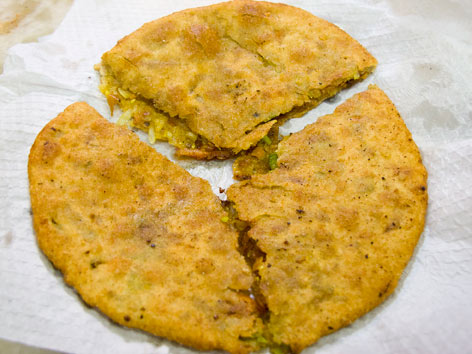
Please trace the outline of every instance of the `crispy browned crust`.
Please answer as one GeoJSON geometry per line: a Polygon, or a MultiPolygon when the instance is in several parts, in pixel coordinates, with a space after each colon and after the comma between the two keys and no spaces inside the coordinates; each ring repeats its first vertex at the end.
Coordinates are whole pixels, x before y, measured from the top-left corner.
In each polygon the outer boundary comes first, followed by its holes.
{"type": "Polygon", "coordinates": [[[116,82],[119,86],[147,100],[151,100],[157,109],[184,120],[192,131],[206,139],[217,148],[231,149],[236,153],[249,148],[266,135],[272,125],[265,123],[297,107],[313,107],[323,100],[334,95],[350,82],[362,79],[373,70],[377,62],[358,42],[336,26],[301,9],[282,4],[242,0],[222,3],[210,6],[185,10],[146,24],[133,33],[119,41],[117,45],[102,57],[102,75],[113,77],[110,81],[116,82]]]}
{"type": "Polygon", "coordinates": [[[247,295],[254,278],[244,259],[237,251],[237,234],[223,221],[226,214],[206,181],[192,176],[139,140],[135,134],[122,127],[111,124],[85,103],[77,103],[70,106],[42,130],[31,149],[28,167],[34,226],[40,248],[64,276],[66,282],[75,288],[86,303],[97,308],[118,324],[143,330],[200,349],[222,349],[235,353],[246,353],[257,349],[258,345],[253,341],[242,341],[239,337],[250,337],[260,331],[260,321],[257,316],[255,302],[247,295]]]}
{"type": "Polygon", "coordinates": [[[427,173],[411,135],[391,101],[376,85],[356,95],[337,108],[333,114],[322,117],[315,123],[283,140],[278,147],[278,168],[266,174],[256,174],[249,180],[231,186],[227,191],[230,215],[226,214],[206,181],[192,176],[143,143],[131,132],[108,122],[84,102],[71,105],[40,132],[31,150],[28,167],[34,226],[40,248],[88,304],[97,308],[119,324],[144,330],[199,349],[222,349],[235,353],[247,353],[263,346],[298,352],[321,337],[349,324],[382,302],[393,292],[423,229],[427,204],[427,173]],[[228,226],[228,220],[241,231],[239,246],[237,233],[228,226]],[[255,277],[239,252],[244,253],[255,277]]]}
{"type": "Polygon", "coordinates": [[[182,148],[178,148],[175,152],[175,156],[181,158],[191,158],[199,160],[227,159],[233,156],[232,150],[220,150],[216,149],[212,150],[201,149],[195,148],[196,149],[182,148]]]}
{"type": "Polygon", "coordinates": [[[288,345],[297,353],[323,336],[349,324],[385,300],[395,288],[399,278],[413,252],[424,226],[427,203],[427,173],[422,163],[419,151],[395,107],[385,94],[373,85],[368,90],[356,95],[337,108],[333,114],[319,118],[317,122],[283,140],[278,147],[278,168],[268,174],[252,176],[251,180],[232,185],[227,192],[228,198],[233,202],[240,219],[249,223],[248,238],[255,240],[261,256],[253,264],[260,277],[259,287],[271,315],[267,325],[275,343],[288,345]]]}

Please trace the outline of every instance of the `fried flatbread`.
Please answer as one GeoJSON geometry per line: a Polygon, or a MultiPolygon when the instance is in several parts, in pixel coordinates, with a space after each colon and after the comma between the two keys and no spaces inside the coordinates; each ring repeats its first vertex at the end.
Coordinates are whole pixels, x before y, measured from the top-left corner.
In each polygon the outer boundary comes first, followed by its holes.
{"type": "Polygon", "coordinates": [[[356,41],[338,27],[301,9],[282,4],[242,0],[222,3],[210,6],[185,10],[146,24],[133,33],[119,41],[115,47],[103,55],[100,67],[102,90],[112,108],[117,102],[125,113],[120,121],[147,131],[152,142],[156,139],[165,140],[178,147],[177,155],[198,158],[225,158],[253,146],[266,135],[279,116],[293,110],[307,111],[348,85],[367,76],[376,67],[376,60],[356,41]]]}
{"type": "Polygon", "coordinates": [[[393,291],[403,270],[410,258],[424,226],[427,203],[427,173],[422,163],[420,153],[398,112],[386,95],[374,85],[368,90],[356,95],[337,108],[333,114],[319,118],[317,122],[283,140],[278,147],[277,169],[265,174],[255,175],[249,180],[230,186],[227,194],[242,221],[248,222],[250,228],[246,236],[255,245],[253,267],[259,278],[258,292],[268,308],[267,332],[274,343],[288,346],[297,353],[323,336],[349,324],[385,300],[393,291]]]}
{"type": "Polygon", "coordinates": [[[66,282],[76,289],[86,303],[97,308],[119,324],[143,330],[200,349],[222,349],[236,353],[245,353],[259,349],[256,341],[243,338],[255,338],[262,329],[254,301],[248,294],[254,278],[243,257],[238,252],[238,234],[226,223],[227,215],[206,181],[192,176],[145,144],[139,141],[138,137],[127,129],[110,123],[85,103],[77,103],[70,106],[42,130],[31,149],[28,167],[34,226],[40,248],[64,276],[66,282]]]}

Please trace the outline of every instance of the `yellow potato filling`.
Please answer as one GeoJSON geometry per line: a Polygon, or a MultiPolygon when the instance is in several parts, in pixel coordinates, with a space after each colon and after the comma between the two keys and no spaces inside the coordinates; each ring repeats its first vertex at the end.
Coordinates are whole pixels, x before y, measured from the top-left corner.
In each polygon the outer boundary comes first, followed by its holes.
{"type": "Polygon", "coordinates": [[[167,141],[171,144],[179,148],[195,149],[198,135],[192,132],[187,126],[184,121],[170,116],[157,110],[152,104],[147,102],[132,92],[119,87],[115,79],[110,75],[104,75],[102,70],[100,90],[106,97],[113,115],[113,109],[116,104],[120,106],[122,113],[117,122],[118,125],[125,125],[131,128],[137,128],[148,133],[149,142],[153,144],[158,140],[167,141]]]}

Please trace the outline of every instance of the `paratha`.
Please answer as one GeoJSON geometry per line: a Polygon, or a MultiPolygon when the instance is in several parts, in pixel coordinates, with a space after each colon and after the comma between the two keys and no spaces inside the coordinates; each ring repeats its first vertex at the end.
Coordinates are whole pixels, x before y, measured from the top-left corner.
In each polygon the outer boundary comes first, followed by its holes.
{"type": "Polygon", "coordinates": [[[355,95],[332,113],[279,142],[274,169],[269,173],[252,175],[249,180],[232,185],[227,192],[226,213],[206,181],[192,176],[142,142],[130,131],[107,121],[85,103],[71,105],[40,132],[31,150],[28,167],[34,226],[40,247],[55,266],[64,273],[65,281],[76,289],[86,303],[99,309],[117,323],[146,331],[198,349],[223,349],[233,353],[246,353],[269,346],[274,353],[299,352],[323,336],[349,324],[382,302],[393,292],[423,229],[427,204],[427,174],[417,147],[394,105],[379,88],[370,85],[369,90],[355,95]]]}
{"type": "Polygon", "coordinates": [[[167,141],[178,148],[176,154],[200,159],[227,158],[253,146],[265,136],[281,115],[294,111],[300,115],[354,82],[364,78],[375,68],[377,61],[359,43],[338,27],[301,9],[283,4],[238,0],[204,7],[184,10],[146,24],[133,33],[120,40],[114,48],[104,54],[100,65],[101,89],[106,96],[111,109],[118,103],[124,112],[118,122],[148,131],[151,143],[158,139],[167,141]]]}
{"type": "Polygon", "coordinates": [[[395,288],[402,272],[409,260],[424,226],[427,203],[427,174],[417,147],[394,105],[378,87],[371,86],[368,90],[356,95],[337,108],[333,114],[322,117],[299,132],[285,138],[279,145],[277,167],[267,174],[256,174],[249,180],[232,185],[226,193],[237,214],[233,217],[245,222],[245,238],[252,248],[253,269],[258,277],[255,291],[268,310],[268,317],[265,322],[271,343],[290,347],[293,352],[298,352],[321,337],[349,324],[385,300],[395,288]]]}
{"type": "Polygon", "coordinates": [[[40,248],[64,276],[66,282],[76,289],[86,303],[97,308],[118,324],[144,330],[198,349],[222,349],[236,353],[246,353],[258,349],[259,345],[255,339],[262,328],[255,302],[248,294],[254,278],[243,257],[238,252],[238,234],[226,223],[227,216],[218,199],[212,192],[208,182],[193,176],[155,151],[127,129],[108,122],[86,103],[77,103],[70,106],[42,130],[31,149],[28,167],[34,226],[40,248]]]}

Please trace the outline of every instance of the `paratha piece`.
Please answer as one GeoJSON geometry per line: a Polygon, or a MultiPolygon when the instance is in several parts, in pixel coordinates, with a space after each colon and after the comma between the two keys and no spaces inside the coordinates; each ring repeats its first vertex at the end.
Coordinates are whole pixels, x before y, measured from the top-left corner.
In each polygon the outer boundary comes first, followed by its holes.
{"type": "Polygon", "coordinates": [[[354,96],[338,107],[333,114],[319,118],[317,122],[286,138],[279,144],[277,168],[266,174],[255,175],[249,180],[232,185],[226,192],[241,220],[250,224],[246,238],[252,241],[254,248],[253,269],[258,274],[259,292],[268,309],[267,327],[273,342],[290,347],[293,352],[298,352],[321,337],[349,324],[384,301],[394,290],[401,274],[412,254],[424,226],[427,203],[427,174],[417,147],[394,105],[378,87],[371,86],[368,90],[354,96]]]}
{"type": "Polygon", "coordinates": [[[177,155],[198,158],[226,158],[249,148],[266,136],[278,117],[293,110],[305,112],[352,83],[366,77],[375,67],[377,62],[360,44],[338,27],[301,9],[282,4],[241,0],[185,10],[146,24],[130,35],[120,40],[114,48],[104,54],[99,68],[101,75],[101,88],[111,107],[118,103],[124,112],[120,122],[148,131],[152,143],[156,139],[165,140],[178,147],[177,155]]]}
{"type": "Polygon", "coordinates": [[[207,182],[190,174],[155,151],[127,129],[108,122],[86,103],[77,103],[70,106],[42,130],[31,149],[28,166],[34,225],[39,245],[48,258],[64,275],[65,281],[76,289],[86,303],[97,308],[114,321],[122,325],[140,329],[198,349],[223,349],[233,353],[246,353],[258,349],[257,341],[244,338],[255,338],[262,329],[254,300],[248,295],[253,279],[252,272],[238,251],[238,234],[226,223],[227,215],[207,182]]]}
{"type": "Polygon", "coordinates": [[[278,119],[276,124],[272,127],[265,137],[254,146],[248,150],[241,152],[234,162],[232,167],[233,173],[233,178],[236,180],[243,180],[250,179],[252,175],[266,173],[275,168],[277,157],[276,152],[280,140],[279,137],[279,126],[283,124],[284,120],[282,119],[278,119]]]}

